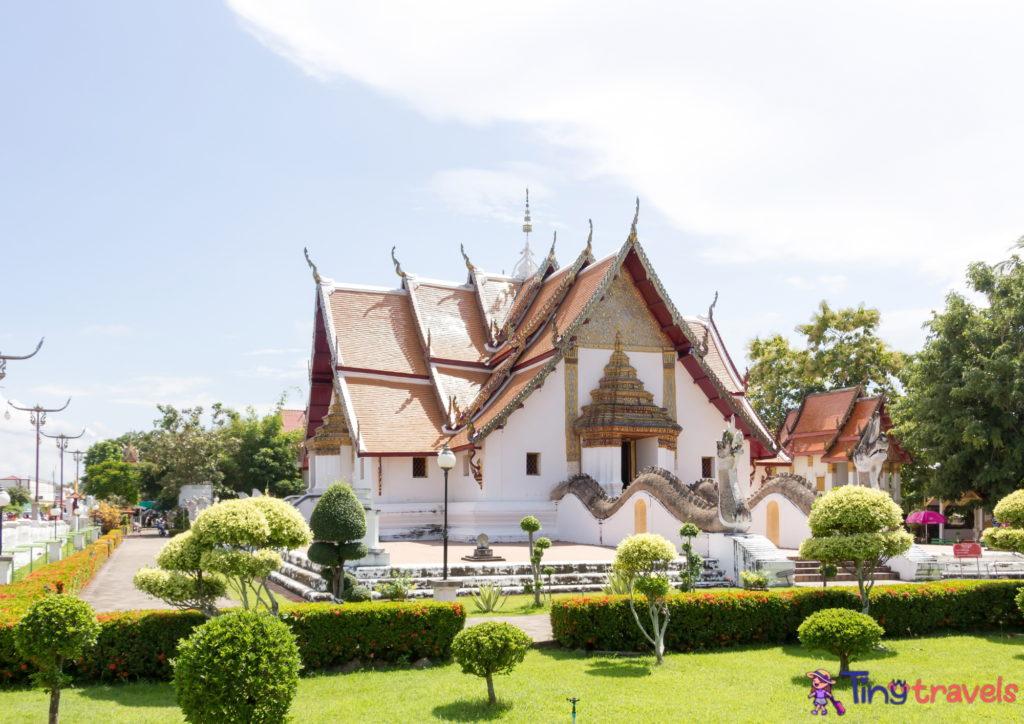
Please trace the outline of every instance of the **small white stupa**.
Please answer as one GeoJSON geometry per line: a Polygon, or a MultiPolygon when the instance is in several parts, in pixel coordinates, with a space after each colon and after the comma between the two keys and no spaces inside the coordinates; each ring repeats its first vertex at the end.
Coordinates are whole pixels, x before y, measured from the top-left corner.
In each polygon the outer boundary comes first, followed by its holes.
{"type": "Polygon", "coordinates": [[[526,243],[524,248],[521,252],[522,256],[513,269],[512,274],[515,279],[521,280],[525,280],[537,273],[539,266],[534,260],[532,251],[529,245],[529,235],[532,231],[532,227],[529,206],[529,193],[527,187],[526,192],[526,208],[524,220],[523,230],[526,235],[526,243]]]}

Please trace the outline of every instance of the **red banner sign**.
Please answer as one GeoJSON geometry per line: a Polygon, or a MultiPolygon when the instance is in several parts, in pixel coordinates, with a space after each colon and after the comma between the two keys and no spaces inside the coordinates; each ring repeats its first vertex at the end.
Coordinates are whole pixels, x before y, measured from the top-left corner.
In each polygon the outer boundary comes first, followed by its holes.
{"type": "Polygon", "coordinates": [[[976,543],[961,543],[953,545],[953,553],[956,558],[980,558],[982,555],[982,549],[980,544],[976,543]]]}

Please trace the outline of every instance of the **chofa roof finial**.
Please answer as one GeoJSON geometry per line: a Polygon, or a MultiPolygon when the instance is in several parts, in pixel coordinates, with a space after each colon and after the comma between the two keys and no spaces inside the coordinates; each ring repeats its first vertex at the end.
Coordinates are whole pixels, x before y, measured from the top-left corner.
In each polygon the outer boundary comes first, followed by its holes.
{"type": "Polygon", "coordinates": [[[639,197],[637,197],[636,202],[636,209],[633,221],[631,227],[631,232],[630,236],[635,240],[637,235],[637,226],[639,214],[639,197]]]}
{"type": "Polygon", "coordinates": [[[318,283],[320,283],[321,279],[318,273],[316,265],[312,262],[310,258],[308,253],[308,249],[304,248],[304,252],[306,260],[309,266],[312,270],[314,280],[318,283]]]}
{"type": "Polygon", "coordinates": [[[592,249],[593,227],[592,220],[588,219],[590,226],[590,232],[588,237],[587,244],[585,251],[585,255],[588,256],[590,255],[592,249]]]}
{"type": "Polygon", "coordinates": [[[555,247],[557,240],[557,231],[555,231],[553,241],[551,248],[549,252],[548,259],[549,261],[553,262],[555,258],[555,247]]]}
{"type": "Polygon", "coordinates": [[[471,271],[475,270],[475,267],[470,261],[464,250],[464,245],[460,243],[460,250],[466,264],[467,268],[471,271]]]}
{"type": "Polygon", "coordinates": [[[395,256],[395,251],[396,247],[394,245],[391,252],[393,263],[395,267],[396,274],[402,278],[406,278],[407,274],[402,270],[399,262],[395,256]]]}

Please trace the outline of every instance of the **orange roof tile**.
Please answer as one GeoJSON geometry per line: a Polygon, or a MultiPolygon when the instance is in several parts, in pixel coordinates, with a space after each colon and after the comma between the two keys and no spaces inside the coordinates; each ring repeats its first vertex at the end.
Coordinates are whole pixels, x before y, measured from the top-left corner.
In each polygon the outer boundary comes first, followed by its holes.
{"type": "Polygon", "coordinates": [[[488,318],[486,322],[489,328],[492,320],[500,327],[504,324],[505,319],[523,282],[503,280],[488,279],[480,284],[479,289],[483,303],[483,307],[488,318]]]}
{"type": "Polygon", "coordinates": [[[301,430],[305,431],[306,425],[306,410],[292,410],[284,409],[281,411],[283,423],[282,432],[289,432],[295,430],[301,430]]]}
{"type": "MultiPolygon", "coordinates": [[[[708,345],[707,353],[703,357],[704,361],[728,392],[733,393],[743,392],[742,386],[738,384],[731,372],[722,350],[715,335],[713,332],[707,335],[708,345]]],[[[705,323],[691,319],[686,322],[692,337],[698,344],[704,339],[707,327],[705,323]]]]}
{"type": "MultiPolygon", "coordinates": [[[[579,273],[575,282],[566,294],[556,311],[556,322],[559,329],[563,332],[573,324],[598,290],[608,271],[615,261],[616,257],[610,257],[592,267],[587,268],[579,273]]],[[[550,323],[523,356],[523,362],[528,362],[537,358],[553,349],[550,332],[550,323]]],[[[622,269],[622,273],[628,274],[628,270],[622,269]]],[[[538,301],[544,293],[543,289],[538,301]]]]}
{"type": "Polygon", "coordinates": [[[418,284],[409,292],[415,296],[415,309],[420,318],[424,334],[428,333],[432,355],[437,358],[462,361],[483,362],[489,355],[484,348],[488,338],[473,290],[418,284]]]}
{"type": "Polygon", "coordinates": [[[851,413],[840,433],[839,438],[856,437],[859,439],[865,427],[868,423],[881,402],[881,396],[877,397],[858,400],[855,404],[851,413]]]}
{"type": "Polygon", "coordinates": [[[473,399],[492,374],[484,370],[476,371],[464,370],[438,366],[437,371],[446,394],[455,395],[458,403],[461,407],[466,407],[473,399]]]}
{"type": "Polygon", "coordinates": [[[781,448],[785,448],[789,440],[789,430],[792,426],[798,414],[798,409],[789,410],[778,434],[778,443],[781,448]]]}
{"type": "Polygon", "coordinates": [[[808,455],[826,454],[827,450],[826,446],[833,440],[835,434],[824,434],[807,437],[796,438],[791,441],[792,446],[790,454],[793,457],[808,455]]]}
{"type": "Polygon", "coordinates": [[[334,289],[329,298],[336,334],[344,366],[350,367],[422,375],[428,375],[428,369],[420,345],[408,297],[402,294],[334,289]]]}
{"type": "Polygon", "coordinates": [[[525,315],[522,321],[516,328],[528,326],[533,317],[539,313],[547,302],[557,290],[559,285],[571,268],[572,267],[565,267],[551,275],[545,280],[525,315]]]}
{"type": "Polygon", "coordinates": [[[822,432],[828,432],[833,435],[840,429],[861,390],[855,387],[808,395],[804,400],[795,429],[790,432],[795,436],[807,433],[822,432]]]}
{"type": "Polygon", "coordinates": [[[444,422],[432,386],[399,380],[388,380],[347,377],[346,384],[359,427],[360,439],[368,454],[428,452],[443,448],[446,437],[441,431],[444,422]]]}

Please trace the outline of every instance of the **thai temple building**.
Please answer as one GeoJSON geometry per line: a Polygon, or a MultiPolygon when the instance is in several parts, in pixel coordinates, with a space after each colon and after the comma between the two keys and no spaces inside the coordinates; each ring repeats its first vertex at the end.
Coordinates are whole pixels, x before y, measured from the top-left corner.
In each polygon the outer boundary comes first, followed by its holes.
{"type": "Polygon", "coordinates": [[[448,478],[448,517],[451,540],[473,541],[483,532],[494,542],[526,540],[518,521],[536,515],[550,539],[611,545],[636,532],[659,532],[677,541],[680,522],[694,521],[708,534],[780,529],[780,518],[762,521],[771,502],[808,512],[815,496],[811,484],[783,477],[778,485],[754,480],[759,460],[778,460],[779,447],[746,398],[744,381],[729,355],[713,318],[713,304],[707,315],[684,316],[674,306],[638,239],[636,217],[621,247],[599,258],[592,249],[593,233],[560,263],[554,242],[546,254],[536,257],[529,241],[531,226],[527,197],[526,244],[510,276],[477,268],[463,249],[461,277],[448,281],[423,278],[402,266],[391,250],[398,284],[390,289],[328,280],[310,262],[316,286],[312,312],[315,321],[306,427],[307,494],[291,501],[308,516],[322,491],[339,480],[350,482],[368,510],[370,551],[381,549],[380,541],[441,538],[445,480],[435,456],[447,443],[458,459],[448,478]]]}
{"type": "Polygon", "coordinates": [[[789,412],[778,434],[777,443],[782,452],[776,458],[757,461],[759,481],[768,481],[783,472],[795,473],[813,482],[817,492],[823,493],[841,485],[864,483],[859,476],[869,472],[866,468],[859,473],[854,458],[855,452],[871,442],[877,448],[876,455],[880,464],[877,477],[878,487],[891,495],[896,502],[901,502],[900,472],[902,464],[912,462],[910,457],[895,438],[886,434],[894,426],[886,410],[885,393],[866,397],[864,388],[858,386],[807,395],[799,407],[789,412]]]}

